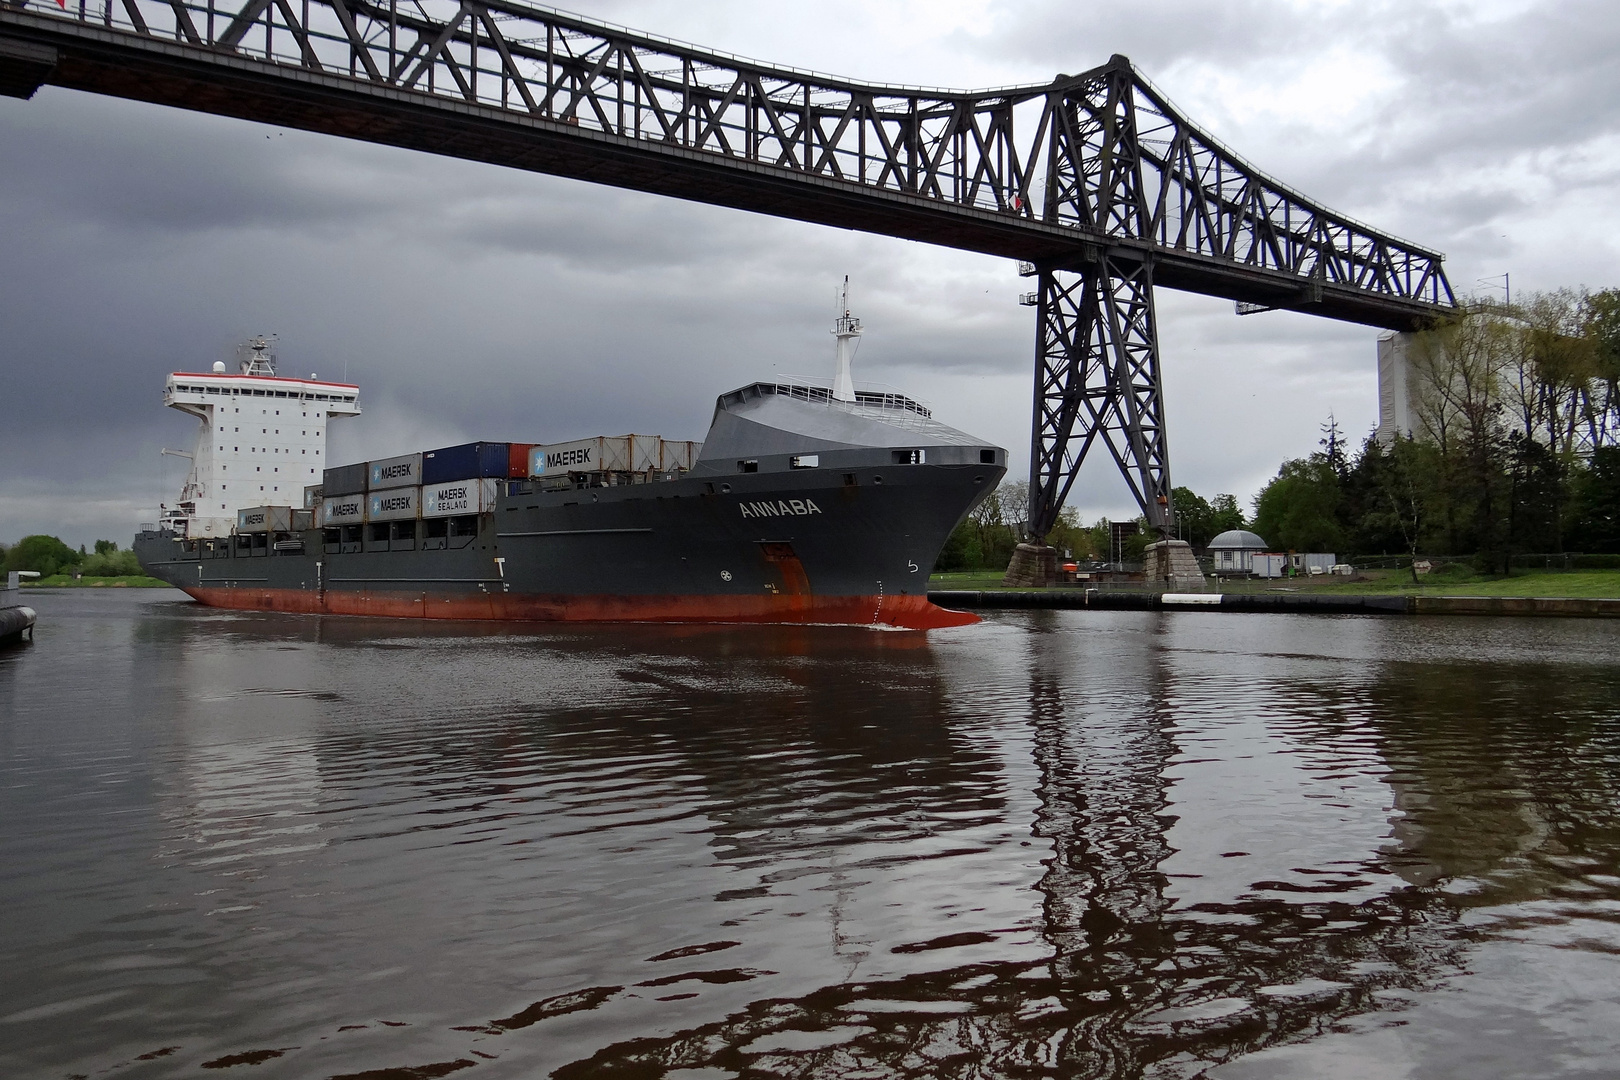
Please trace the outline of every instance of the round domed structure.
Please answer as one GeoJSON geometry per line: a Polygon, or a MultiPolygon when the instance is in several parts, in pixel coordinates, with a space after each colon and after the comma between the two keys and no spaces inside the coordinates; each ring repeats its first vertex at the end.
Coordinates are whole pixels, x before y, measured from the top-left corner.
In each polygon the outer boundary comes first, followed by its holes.
{"type": "Polygon", "coordinates": [[[1215,536],[1206,547],[1208,551],[1225,550],[1265,551],[1268,545],[1264,539],[1250,531],[1238,529],[1223,532],[1215,536]]]}
{"type": "Polygon", "coordinates": [[[1212,561],[1212,569],[1217,574],[1248,574],[1252,569],[1252,556],[1268,551],[1268,546],[1263,538],[1250,531],[1238,529],[1225,531],[1215,536],[1206,547],[1212,561]]]}

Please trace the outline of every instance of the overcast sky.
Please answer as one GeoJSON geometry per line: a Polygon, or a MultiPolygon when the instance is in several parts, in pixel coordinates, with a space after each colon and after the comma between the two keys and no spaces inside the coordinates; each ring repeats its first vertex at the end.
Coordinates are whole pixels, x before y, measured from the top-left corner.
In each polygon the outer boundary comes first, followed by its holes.
{"type": "MultiPolygon", "coordinates": [[[[847,272],[866,329],[856,379],[892,384],[931,404],[940,420],[1009,446],[1017,472],[1026,470],[1034,325],[1011,262],[388,148],[46,87],[30,101],[0,99],[0,541],[46,531],[78,544],[106,536],[126,545],[137,523],[178,492],[185,463],[158,450],[191,447],[196,421],[160,405],[165,374],[206,368],[255,332],[278,333],[283,371],[359,382],[365,415],[332,426],[332,461],[360,460],[472,439],[540,441],[631,431],[701,439],[718,392],[779,373],[830,375],[832,290],[847,272]]],[[[1444,253],[1458,294],[1489,291],[1478,279],[1511,271],[1513,290],[1620,285],[1620,10],[1611,2],[1088,2],[1081,0],[779,4],[747,0],[612,0],[572,5],[584,14],[760,59],[869,80],[969,88],[1041,81],[1125,54],[1196,122],[1268,174],[1339,210],[1444,253]]],[[[1284,459],[1310,453],[1330,412],[1357,439],[1376,423],[1375,330],[1281,312],[1236,318],[1229,303],[1163,291],[1158,294],[1173,480],[1206,495],[1232,491],[1246,503],[1284,459]]],[[[1087,520],[1137,512],[1109,461],[1089,462],[1073,500],[1087,520]]]]}

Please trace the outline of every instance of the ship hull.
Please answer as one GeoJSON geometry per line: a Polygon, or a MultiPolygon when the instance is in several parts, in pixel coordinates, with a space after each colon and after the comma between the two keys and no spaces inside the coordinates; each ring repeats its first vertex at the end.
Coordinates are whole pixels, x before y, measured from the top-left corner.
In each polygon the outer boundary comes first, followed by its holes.
{"type": "Polygon", "coordinates": [[[1002,465],[964,464],[863,467],[719,476],[692,475],[672,481],[545,492],[528,483],[504,483],[493,511],[465,519],[463,535],[374,538],[371,526],[289,534],[281,542],[236,536],[215,541],[187,540],[163,531],[141,533],[135,548],[145,569],[211,607],[355,616],[552,622],[799,623],[930,629],[975,623],[977,616],[936,607],[926,599],[928,575],[949,533],[1002,477],[1002,465]]]}
{"type": "Polygon", "coordinates": [[[943,608],[916,596],[882,596],[738,597],[691,595],[638,596],[485,594],[449,597],[424,592],[364,590],[319,593],[298,589],[213,588],[193,586],[182,590],[207,606],[242,610],[397,618],[546,622],[764,623],[774,624],[853,625],[922,630],[978,623],[977,615],[943,608]]]}

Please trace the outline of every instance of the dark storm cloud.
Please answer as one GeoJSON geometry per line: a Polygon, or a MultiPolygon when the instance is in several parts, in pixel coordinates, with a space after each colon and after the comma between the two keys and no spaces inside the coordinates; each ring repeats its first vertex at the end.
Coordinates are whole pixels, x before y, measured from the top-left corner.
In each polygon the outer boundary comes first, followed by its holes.
{"type": "Polygon", "coordinates": [[[1056,69],[1104,50],[1123,52],[1199,122],[1265,171],[1339,209],[1442,248],[1447,236],[1476,230],[1453,255],[1504,256],[1499,233],[1479,226],[1514,219],[1530,201],[1559,197],[1582,186],[1612,183],[1613,168],[1592,172],[1573,161],[1587,144],[1614,134],[1620,125],[1620,85],[1613,62],[1620,49],[1620,20],[1607,2],[1426,5],[1403,2],[1341,4],[1173,3],[1141,7],[1054,2],[1004,9],[980,43],[1014,60],[1056,69]],[[1280,97],[1301,72],[1337,56],[1336,81],[1321,98],[1319,116],[1280,97]],[[1223,109],[1218,90],[1230,89],[1263,99],[1267,86],[1277,88],[1278,100],[1246,117],[1223,109]],[[1344,116],[1339,105],[1360,100],[1367,105],[1344,116]],[[1210,91],[1211,71],[1221,78],[1210,91]]]}
{"type": "MultiPolygon", "coordinates": [[[[159,407],[164,372],[205,367],[252,332],[279,331],[284,370],[359,380],[367,412],[332,429],[336,458],[375,456],[468,438],[548,438],[633,429],[700,437],[716,392],[753,378],[826,369],[833,284],[849,272],[866,326],[859,375],[930,398],[945,419],[1025,452],[1033,329],[1008,262],[520,172],[46,88],[30,103],[0,100],[0,470],[0,540],[40,528],[81,539],[127,535],[130,522],[179,485],[179,463],[156,450],[190,445],[193,421],[159,407]]],[[[1460,288],[1514,260],[1515,281],[1572,272],[1597,283],[1614,252],[1599,240],[1570,243],[1583,224],[1602,237],[1614,223],[1589,207],[1613,188],[1617,81],[1609,73],[1620,21],[1596,3],[1492,7],[1259,3],[912,5],[769,9],[740,0],[681,5],[625,0],[588,6],[611,20],[753,56],[877,80],[965,86],[1036,82],[1126,53],[1192,117],[1267,172],[1340,209],[1449,252],[1460,288]]],[[[1201,490],[1252,491],[1281,457],[1307,452],[1330,409],[1357,432],[1372,420],[1372,331],[1281,314],[1234,319],[1228,303],[1163,293],[1160,308],[1176,478],[1201,490]]],[[[1119,481],[1099,467],[1078,488],[1087,512],[1124,509],[1119,481]]]]}

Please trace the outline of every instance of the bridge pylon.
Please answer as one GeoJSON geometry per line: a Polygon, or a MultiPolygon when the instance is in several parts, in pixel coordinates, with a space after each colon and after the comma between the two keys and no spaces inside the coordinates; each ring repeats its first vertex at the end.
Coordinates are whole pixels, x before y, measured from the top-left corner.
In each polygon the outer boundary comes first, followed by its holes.
{"type": "Polygon", "coordinates": [[[1029,532],[1034,542],[1042,542],[1053,526],[1084,461],[1099,442],[1116,464],[1150,525],[1162,533],[1170,527],[1172,506],[1151,260],[1125,262],[1105,255],[1077,272],[1038,271],[1035,391],[1032,423],[1029,532]]]}

